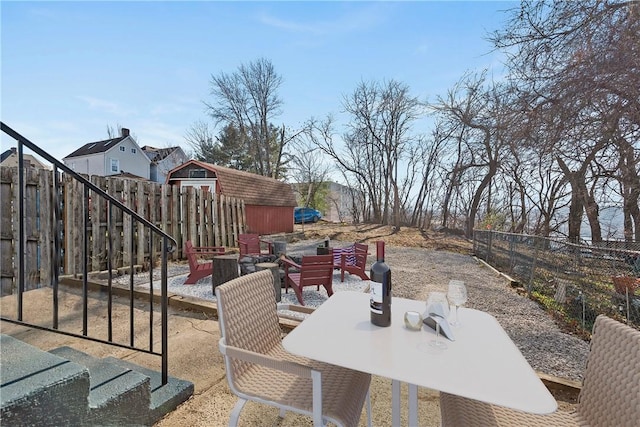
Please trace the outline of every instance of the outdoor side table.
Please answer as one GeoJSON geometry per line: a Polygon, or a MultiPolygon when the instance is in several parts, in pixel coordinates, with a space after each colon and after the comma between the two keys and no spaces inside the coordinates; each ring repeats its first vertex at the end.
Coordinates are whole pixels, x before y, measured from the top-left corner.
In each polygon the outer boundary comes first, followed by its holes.
{"type": "Polygon", "coordinates": [[[279,264],[275,263],[265,262],[263,263],[259,263],[255,264],[256,272],[267,269],[271,270],[273,277],[274,288],[277,302],[281,302],[281,284],[279,264]]]}
{"type": "Polygon", "coordinates": [[[286,248],[287,242],[285,241],[273,241],[272,244],[273,251],[273,255],[277,256],[278,257],[283,254],[286,254],[286,248]]]}
{"type": "Polygon", "coordinates": [[[212,284],[212,290],[215,295],[215,288],[220,285],[235,278],[239,277],[237,255],[219,255],[213,257],[212,276],[211,274],[212,284]]]}
{"type": "Polygon", "coordinates": [[[328,255],[333,253],[333,247],[327,247],[321,246],[323,247],[317,247],[316,252],[317,255],[328,255]]]}

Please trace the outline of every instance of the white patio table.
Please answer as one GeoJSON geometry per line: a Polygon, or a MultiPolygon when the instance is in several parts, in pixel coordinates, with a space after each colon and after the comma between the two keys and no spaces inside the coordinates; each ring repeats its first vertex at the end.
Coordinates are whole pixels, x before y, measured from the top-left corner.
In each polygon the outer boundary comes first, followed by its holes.
{"type": "Polygon", "coordinates": [[[316,360],[392,379],[392,420],[394,426],[400,426],[400,386],[402,382],[409,384],[409,426],[418,425],[417,406],[417,385],[527,412],[540,414],[553,413],[557,408],[557,403],[518,349],[494,317],[484,312],[463,308],[459,310],[460,327],[453,328],[455,341],[445,340],[447,348],[439,351],[431,349],[427,343],[435,337],[435,332],[425,326],[419,331],[408,330],[404,325],[404,312],[409,311],[424,312],[425,302],[392,297],[392,322],[390,327],[377,327],[370,322],[368,293],[338,291],[284,338],[283,345],[287,351],[316,360]]]}

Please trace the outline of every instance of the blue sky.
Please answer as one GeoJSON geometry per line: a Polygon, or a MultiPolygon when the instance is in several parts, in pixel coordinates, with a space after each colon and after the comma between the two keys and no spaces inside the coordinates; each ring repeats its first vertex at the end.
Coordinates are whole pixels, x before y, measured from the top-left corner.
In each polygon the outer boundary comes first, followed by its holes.
{"type": "MultiPolygon", "coordinates": [[[[296,128],[308,118],[334,114],[339,121],[345,118],[341,113],[343,96],[352,93],[360,81],[398,80],[408,85],[413,95],[425,100],[442,95],[468,70],[493,69],[496,74],[501,67],[499,54],[490,53],[492,47],[484,38],[487,32],[501,28],[506,18],[504,11],[519,3],[482,1],[318,2],[9,2],[1,2],[1,120],[60,160],[85,143],[107,138],[107,125],[129,127],[140,145],[161,147],[180,145],[187,151],[191,149],[184,141],[184,133],[196,120],[207,120],[203,100],[208,100],[210,76],[236,71],[239,65],[263,57],[269,59],[284,80],[279,93],[284,102],[283,113],[274,122],[296,128]]],[[[2,151],[9,148],[10,140],[2,136],[2,151]]]]}

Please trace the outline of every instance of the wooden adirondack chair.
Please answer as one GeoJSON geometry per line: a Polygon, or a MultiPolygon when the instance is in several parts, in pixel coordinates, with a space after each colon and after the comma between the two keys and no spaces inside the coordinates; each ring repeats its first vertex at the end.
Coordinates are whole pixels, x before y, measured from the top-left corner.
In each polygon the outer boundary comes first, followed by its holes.
{"type": "Polygon", "coordinates": [[[300,304],[304,306],[304,302],[302,296],[302,289],[306,286],[317,286],[318,291],[320,285],[324,286],[329,296],[333,294],[332,284],[334,264],[332,255],[318,255],[314,256],[303,256],[300,265],[284,256],[280,258],[283,263],[285,271],[285,292],[288,293],[289,287],[292,287],[300,304]],[[295,272],[289,269],[295,269],[295,272]]]}
{"type": "Polygon", "coordinates": [[[369,280],[369,278],[365,272],[368,253],[368,245],[359,243],[355,243],[347,248],[333,248],[334,268],[340,268],[341,272],[341,282],[344,282],[344,276],[345,272],[359,276],[363,280],[369,280]]]}
{"type": "Polygon", "coordinates": [[[272,251],[272,243],[268,241],[260,239],[258,234],[250,234],[239,234],[238,238],[238,242],[240,253],[240,258],[247,255],[258,255],[262,254],[261,243],[265,243],[267,245],[268,253],[269,255],[272,251]]]}
{"type": "Polygon", "coordinates": [[[203,263],[198,261],[204,256],[211,258],[216,255],[225,255],[225,247],[194,247],[191,241],[187,241],[185,244],[185,252],[189,264],[190,272],[184,284],[194,284],[199,280],[212,274],[213,270],[213,261],[205,262],[203,263]]]}

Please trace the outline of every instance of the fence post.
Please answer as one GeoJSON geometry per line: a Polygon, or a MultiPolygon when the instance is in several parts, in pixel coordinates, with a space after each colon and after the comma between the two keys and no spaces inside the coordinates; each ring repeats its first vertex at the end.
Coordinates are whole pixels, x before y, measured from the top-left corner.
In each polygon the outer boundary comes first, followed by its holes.
{"type": "Polygon", "coordinates": [[[535,270],[537,265],[539,248],[539,242],[544,242],[544,239],[534,236],[534,252],[532,264],[530,269],[530,273],[528,282],[527,287],[527,292],[528,296],[531,296],[535,274],[535,270]]]}

